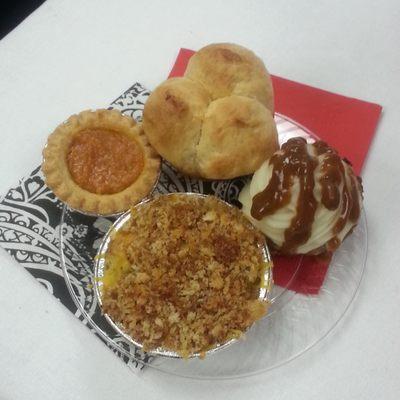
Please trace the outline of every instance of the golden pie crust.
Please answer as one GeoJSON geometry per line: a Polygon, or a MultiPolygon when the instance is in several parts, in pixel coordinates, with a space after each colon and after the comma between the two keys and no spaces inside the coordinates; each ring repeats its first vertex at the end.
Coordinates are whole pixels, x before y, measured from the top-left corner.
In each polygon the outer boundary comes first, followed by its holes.
{"type": "Polygon", "coordinates": [[[68,120],[58,126],[49,137],[43,152],[43,159],[42,168],[47,186],[51,189],[58,198],[74,209],[90,214],[97,214],[104,215],[115,214],[125,211],[145,197],[153,190],[159,175],[161,159],[149,143],[140,124],[116,110],[101,109],[94,111],[84,111],[76,115],[71,116],[68,120]]]}

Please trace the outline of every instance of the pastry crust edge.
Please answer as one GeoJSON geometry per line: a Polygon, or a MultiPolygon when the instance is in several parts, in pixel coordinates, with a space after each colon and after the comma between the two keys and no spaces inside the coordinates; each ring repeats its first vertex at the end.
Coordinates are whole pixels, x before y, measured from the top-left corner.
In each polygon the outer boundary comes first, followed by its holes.
{"type": "Polygon", "coordinates": [[[52,190],[56,197],[65,203],[71,208],[88,214],[105,215],[117,214],[127,210],[132,206],[150,194],[157,183],[160,171],[161,161],[160,157],[151,146],[145,134],[141,124],[137,124],[133,118],[124,115],[116,110],[99,109],[94,111],[86,110],[71,116],[63,123],[58,126],[48,138],[46,145],[42,153],[43,159],[41,167],[44,175],[46,185],[52,190]],[[130,185],[123,190],[113,194],[96,194],[83,189],[75,183],[69,171],[66,157],[70,144],[77,133],[88,128],[95,128],[112,129],[136,140],[143,152],[144,166],[138,178],[130,185]]]}

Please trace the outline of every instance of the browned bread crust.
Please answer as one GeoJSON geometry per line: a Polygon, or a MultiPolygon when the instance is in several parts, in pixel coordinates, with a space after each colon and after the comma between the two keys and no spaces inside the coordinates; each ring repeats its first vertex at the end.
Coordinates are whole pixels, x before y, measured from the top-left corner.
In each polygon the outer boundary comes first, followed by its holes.
{"type": "Polygon", "coordinates": [[[278,149],[277,131],[273,117],[273,91],[270,77],[262,61],[252,51],[237,45],[224,43],[206,46],[194,55],[191,59],[184,77],[169,79],[157,87],[146,102],[143,115],[143,124],[144,130],[152,146],[168,161],[183,173],[208,179],[228,179],[252,173],[269,157],[278,149]]]}

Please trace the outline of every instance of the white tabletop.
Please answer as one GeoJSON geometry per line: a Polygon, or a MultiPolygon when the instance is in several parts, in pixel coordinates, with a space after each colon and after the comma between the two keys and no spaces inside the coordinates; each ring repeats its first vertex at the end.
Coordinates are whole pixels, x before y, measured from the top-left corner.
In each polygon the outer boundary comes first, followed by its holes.
{"type": "Polygon", "coordinates": [[[169,376],[150,369],[139,375],[134,374],[23,269],[4,252],[0,250],[0,399],[127,399],[138,398],[161,399],[244,398],[295,399],[398,399],[400,395],[400,316],[400,258],[398,248],[400,233],[399,149],[400,145],[400,54],[398,43],[400,36],[400,8],[397,0],[381,2],[369,1],[231,1],[205,0],[195,3],[176,1],[88,0],[84,1],[48,0],[45,4],[0,42],[0,194],[4,192],[39,164],[41,149],[47,136],[56,125],[70,115],[83,109],[106,106],[136,80],[151,89],[166,77],[180,47],[197,48],[215,41],[232,41],[248,46],[261,56],[272,73],[332,91],[382,104],[385,110],[363,172],[366,211],[369,224],[369,250],[366,273],[358,297],[337,330],[314,349],[284,367],[251,378],[218,382],[193,381],[169,376]]]}

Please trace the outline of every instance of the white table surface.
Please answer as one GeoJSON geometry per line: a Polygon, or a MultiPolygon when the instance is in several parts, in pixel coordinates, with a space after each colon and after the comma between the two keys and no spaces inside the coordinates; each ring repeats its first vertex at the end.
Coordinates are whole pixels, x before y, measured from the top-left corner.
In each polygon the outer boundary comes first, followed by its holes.
{"type": "Polygon", "coordinates": [[[274,371],[246,379],[217,382],[192,381],[169,376],[150,369],[138,376],[134,374],[23,269],[4,252],[0,250],[0,399],[200,399],[207,398],[254,399],[400,399],[400,318],[399,314],[400,294],[400,188],[399,183],[400,105],[400,7],[398,1],[217,1],[186,2],[176,1],[85,1],[49,0],[0,42],[0,194],[4,192],[39,164],[41,149],[52,129],[72,113],[85,109],[105,106],[137,80],[152,89],[166,77],[180,46],[197,49],[210,42],[231,41],[248,46],[261,56],[272,73],[332,91],[382,104],[384,112],[364,169],[365,205],[369,226],[369,250],[366,273],[358,297],[337,330],[319,345],[295,361],[274,371]]]}

